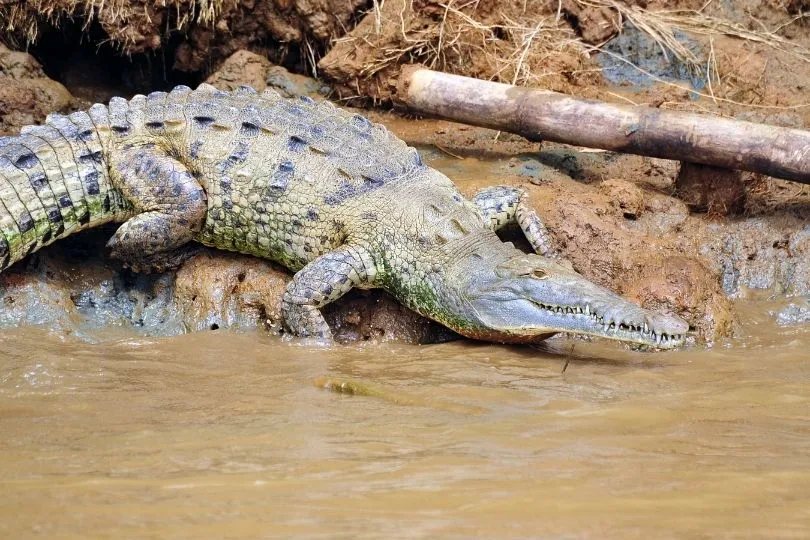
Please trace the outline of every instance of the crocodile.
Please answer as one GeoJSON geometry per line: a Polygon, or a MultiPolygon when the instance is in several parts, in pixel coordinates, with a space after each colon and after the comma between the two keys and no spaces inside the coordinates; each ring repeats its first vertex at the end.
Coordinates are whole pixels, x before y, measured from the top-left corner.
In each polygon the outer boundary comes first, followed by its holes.
{"type": "Polygon", "coordinates": [[[553,252],[548,232],[521,189],[504,185],[483,189],[471,199],[464,198],[448,177],[423,163],[418,152],[380,125],[322,99],[284,98],[270,89],[261,93],[247,86],[227,93],[205,84],[109,101],[69,115],[51,114],[42,125],[24,127],[17,136],[0,138],[0,272],[35,251],[73,233],[110,222],[121,223],[108,242],[109,255],[141,271],[178,266],[201,244],[270,259],[295,272],[282,297],[282,317],[290,333],[328,344],[333,337],[320,309],[353,288],[383,288],[411,309],[467,337],[505,343],[532,343],[561,332],[590,335],[666,350],[683,345],[689,326],[683,319],[646,310],[578,274],[553,252]],[[530,254],[499,238],[497,231],[509,225],[521,227],[535,252],[530,254]]]}

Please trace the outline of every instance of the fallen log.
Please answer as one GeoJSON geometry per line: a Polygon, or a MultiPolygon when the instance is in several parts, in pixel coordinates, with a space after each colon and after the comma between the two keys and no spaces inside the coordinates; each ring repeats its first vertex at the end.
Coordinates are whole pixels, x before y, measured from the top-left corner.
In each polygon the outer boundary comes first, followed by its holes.
{"type": "Polygon", "coordinates": [[[810,131],[726,119],[707,115],[666,110],[643,106],[630,106],[583,99],[545,90],[525,88],[433,71],[417,66],[406,66],[398,82],[397,100],[415,112],[455,121],[519,134],[531,140],[543,140],[681,161],[730,169],[739,169],[810,184],[810,131]]]}

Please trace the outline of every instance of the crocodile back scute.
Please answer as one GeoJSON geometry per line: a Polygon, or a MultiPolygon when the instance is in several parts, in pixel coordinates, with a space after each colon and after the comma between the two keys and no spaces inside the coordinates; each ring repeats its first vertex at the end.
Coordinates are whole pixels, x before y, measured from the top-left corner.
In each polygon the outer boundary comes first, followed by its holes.
{"type": "Polygon", "coordinates": [[[310,146],[321,151],[351,177],[361,177],[380,182],[385,182],[408,175],[422,165],[418,153],[396,137],[384,126],[371,122],[362,115],[337,107],[329,101],[316,102],[307,96],[292,100],[276,100],[268,113],[277,122],[285,122],[291,126],[290,134],[298,137],[310,146]]]}

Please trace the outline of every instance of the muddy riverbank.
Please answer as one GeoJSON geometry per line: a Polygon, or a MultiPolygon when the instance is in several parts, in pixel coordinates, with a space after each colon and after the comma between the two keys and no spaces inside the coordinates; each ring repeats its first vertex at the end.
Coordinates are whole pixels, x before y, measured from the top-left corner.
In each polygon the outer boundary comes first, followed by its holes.
{"type": "MultiPolygon", "coordinates": [[[[700,345],[733,335],[738,321],[732,302],[756,292],[796,298],[810,294],[810,189],[806,186],[750,175],[743,179],[736,212],[698,205],[677,187],[678,163],[553,144],[534,144],[519,137],[441,121],[405,118],[392,112],[365,111],[373,120],[381,123],[421,150],[424,161],[448,174],[468,196],[486,185],[509,184],[526,189],[553,236],[554,246],[580,273],[653,309],[676,313],[690,322],[700,345]]],[[[280,329],[279,302],[289,274],[267,262],[208,250],[176,272],[145,277],[125,271],[104,258],[103,244],[111,229],[50,247],[0,277],[6,310],[0,322],[7,327],[25,323],[56,326],[78,334],[113,323],[155,336],[231,327],[280,329]]],[[[404,309],[382,292],[356,293],[329,309],[330,320],[342,341],[378,339],[424,343],[447,340],[452,334],[404,309]]],[[[36,93],[9,94],[4,130],[12,132],[16,124],[41,121],[48,109],[65,110],[93,100],[72,97],[62,85],[49,79],[29,55],[5,51],[1,82],[8,88],[34,88],[36,93]],[[44,101],[44,88],[62,98],[44,101]]],[[[274,88],[288,96],[305,94],[321,99],[331,91],[326,83],[291,73],[256,54],[240,50],[207,79],[227,91],[241,84],[274,88]]]]}

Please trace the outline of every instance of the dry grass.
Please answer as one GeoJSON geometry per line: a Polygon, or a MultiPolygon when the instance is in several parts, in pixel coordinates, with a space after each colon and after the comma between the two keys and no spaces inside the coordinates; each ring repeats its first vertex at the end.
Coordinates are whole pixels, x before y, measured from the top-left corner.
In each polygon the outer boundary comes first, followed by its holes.
{"type": "MultiPolygon", "coordinates": [[[[151,10],[165,10],[173,24],[165,30],[181,30],[191,22],[208,25],[214,24],[225,6],[236,0],[166,0],[137,2],[132,0],[0,0],[0,40],[10,41],[9,45],[22,47],[37,40],[42,23],[57,25],[64,19],[81,18],[86,28],[93,20],[101,20],[109,29],[118,26],[125,29],[128,22],[139,21],[150,23],[148,4],[152,4],[151,10]]],[[[123,31],[118,34],[109,36],[111,41],[126,51],[133,43],[133,33],[123,31]]]]}
{"type": "Polygon", "coordinates": [[[810,14],[801,14],[785,22],[774,29],[769,29],[758,21],[761,31],[752,31],[737,23],[704,14],[701,10],[673,11],[651,11],[635,6],[630,6],[614,0],[573,0],[584,7],[597,8],[609,8],[618,12],[622,19],[630,22],[637,28],[651,37],[660,47],[666,57],[670,55],[687,67],[692,75],[698,75],[705,78],[710,95],[713,95],[712,84],[720,80],[714,48],[714,37],[724,35],[751,42],[759,43],[810,64],[810,50],[795,42],[785,38],[778,33],[784,28],[810,14]],[[675,31],[706,36],[709,38],[709,50],[706,58],[699,58],[677,38],[675,31]]]}
{"type": "Polygon", "coordinates": [[[504,2],[482,16],[478,0],[450,0],[428,4],[416,12],[412,0],[406,0],[396,10],[377,1],[368,16],[373,18],[374,24],[371,31],[362,37],[353,33],[335,41],[342,43],[358,39],[377,48],[377,53],[360,72],[361,77],[370,77],[392,66],[417,62],[436,70],[469,74],[472,60],[476,63],[473,69],[477,75],[501,82],[526,85],[539,84],[549,73],[542,69],[546,59],[564,52],[585,58],[586,50],[572,29],[552,13],[544,16],[538,14],[549,13],[548,2],[528,0],[521,6],[513,2],[504,2]],[[380,38],[393,27],[398,30],[396,39],[390,39],[390,35],[380,38]]]}
{"type": "MultiPolygon", "coordinates": [[[[408,63],[420,63],[437,70],[517,85],[544,87],[564,92],[577,91],[572,77],[600,69],[589,64],[589,55],[600,51],[611,54],[600,45],[594,46],[583,43],[567,20],[561,17],[564,8],[562,0],[531,0],[503,1],[469,0],[373,0],[373,6],[359,27],[336,41],[335,45],[350,45],[340,48],[342,54],[354,54],[363,61],[348,71],[339,72],[337,79],[350,80],[356,91],[350,98],[375,95],[380,92],[361,81],[373,81],[378,74],[376,86],[381,88],[394,67],[408,63]]],[[[727,69],[735,63],[715,50],[715,37],[728,36],[763,45],[810,63],[810,50],[780,35],[782,28],[800,18],[792,19],[773,29],[750,30],[734,22],[706,15],[701,11],[654,11],[628,5],[616,0],[573,0],[588,10],[610,10],[618,14],[619,23],[629,22],[656,42],[666,58],[685,67],[693,80],[705,80],[705,93],[647,74],[651,78],[686,91],[698,93],[718,102],[742,104],[734,100],[745,87],[759,84],[755,81],[740,81],[736,73],[721,73],[720,63],[727,69]],[[705,55],[684,44],[680,33],[707,36],[705,55]]],[[[621,61],[634,65],[627,58],[617,57],[621,61]]],[[[799,108],[807,105],[802,104],[783,108],[799,108]]]]}

